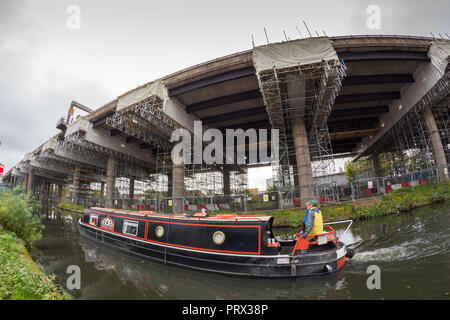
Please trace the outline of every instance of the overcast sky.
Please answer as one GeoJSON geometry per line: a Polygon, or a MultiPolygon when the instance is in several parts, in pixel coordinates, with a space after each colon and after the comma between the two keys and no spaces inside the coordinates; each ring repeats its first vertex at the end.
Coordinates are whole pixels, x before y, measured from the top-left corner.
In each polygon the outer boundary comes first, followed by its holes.
{"type": "MultiPolygon", "coordinates": [[[[283,29],[291,39],[298,38],[297,25],[304,36],[308,33],[301,21],[306,21],[311,32],[324,32],[329,36],[359,34],[400,34],[430,36],[430,31],[436,35],[450,33],[450,0],[416,0],[384,1],[348,0],[296,1],[256,1],[236,0],[216,1],[130,0],[126,1],[72,0],[34,1],[0,0],[0,142],[0,162],[4,164],[6,171],[23,158],[25,153],[31,151],[57,132],[55,125],[57,118],[65,114],[71,101],[75,100],[92,108],[96,108],[137,86],[192,65],[222,56],[251,48],[251,34],[258,46],[266,43],[263,27],[267,30],[270,42],[284,40],[283,29]],[[380,29],[369,29],[367,8],[371,5],[377,6],[381,12],[380,29]],[[68,29],[73,16],[66,11],[72,4],[80,8],[80,29],[68,29]]],[[[249,174],[250,186],[264,185],[267,176],[249,174]]]]}

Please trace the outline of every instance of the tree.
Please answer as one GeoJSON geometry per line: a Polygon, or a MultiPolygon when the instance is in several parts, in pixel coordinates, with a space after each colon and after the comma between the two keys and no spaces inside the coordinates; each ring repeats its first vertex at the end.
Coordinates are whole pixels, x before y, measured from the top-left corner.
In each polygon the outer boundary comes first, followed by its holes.
{"type": "Polygon", "coordinates": [[[345,164],[345,174],[349,183],[353,183],[356,180],[359,173],[359,169],[357,164],[355,162],[349,161],[345,164]]]}
{"type": "Polygon", "coordinates": [[[276,193],[278,190],[279,189],[277,184],[273,184],[269,186],[266,189],[267,192],[270,193],[276,193]]]}

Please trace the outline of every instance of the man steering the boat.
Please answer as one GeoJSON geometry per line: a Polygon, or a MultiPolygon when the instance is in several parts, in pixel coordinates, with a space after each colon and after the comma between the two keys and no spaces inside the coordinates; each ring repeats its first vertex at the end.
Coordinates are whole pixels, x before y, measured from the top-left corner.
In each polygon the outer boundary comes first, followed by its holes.
{"type": "Polygon", "coordinates": [[[309,234],[314,235],[323,233],[323,223],[322,214],[317,205],[317,201],[313,200],[307,201],[307,207],[306,211],[305,218],[302,224],[302,231],[299,235],[306,239],[309,234]]]}

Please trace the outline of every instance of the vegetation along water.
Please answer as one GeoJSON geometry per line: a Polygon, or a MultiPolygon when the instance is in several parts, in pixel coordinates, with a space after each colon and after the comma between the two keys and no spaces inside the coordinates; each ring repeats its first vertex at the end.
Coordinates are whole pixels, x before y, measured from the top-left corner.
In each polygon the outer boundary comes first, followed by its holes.
{"type": "Polygon", "coordinates": [[[55,286],[52,281],[54,277],[53,275],[45,276],[33,261],[30,256],[28,250],[32,248],[32,243],[41,238],[41,233],[44,226],[41,221],[41,217],[33,213],[38,209],[39,203],[31,200],[18,188],[13,191],[7,190],[0,192],[0,300],[20,300],[24,299],[29,300],[33,299],[44,300],[57,300],[69,298],[67,294],[62,294],[55,286]]]}

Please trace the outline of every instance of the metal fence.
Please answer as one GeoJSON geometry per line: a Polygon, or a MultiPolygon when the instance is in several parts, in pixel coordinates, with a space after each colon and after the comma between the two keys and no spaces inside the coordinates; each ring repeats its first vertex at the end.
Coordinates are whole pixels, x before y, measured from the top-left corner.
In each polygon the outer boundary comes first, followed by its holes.
{"type": "MultiPolygon", "coordinates": [[[[307,200],[295,197],[299,190],[294,189],[290,192],[295,196],[287,200],[280,191],[264,192],[248,192],[244,194],[226,196],[222,195],[206,196],[183,196],[184,213],[194,213],[204,211],[214,213],[234,213],[261,212],[296,207],[304,207],[307,200]]],[[[329,196],[315,197],[320,203],[334,203],[380,196],[393,190],[414,187],[423,184],[440,182],[436,169],[431,169],[390,177],[366,178],[357,180],[347,184],[331,186],[316,186],[316,190],[326,188],[333,189],[329,196]]],[[[162,212],[172,212],[174,203],[177,199],[173,197],[156,197],[150,198],[116,198],[112,199],[98,198],[92,198],[78,199],[78,204],[86,206],[109,207],[120,209],[142,210],[162,212]]],[[[65,197],[64,202],[73,202],[70,197],[65,197]]]]}

